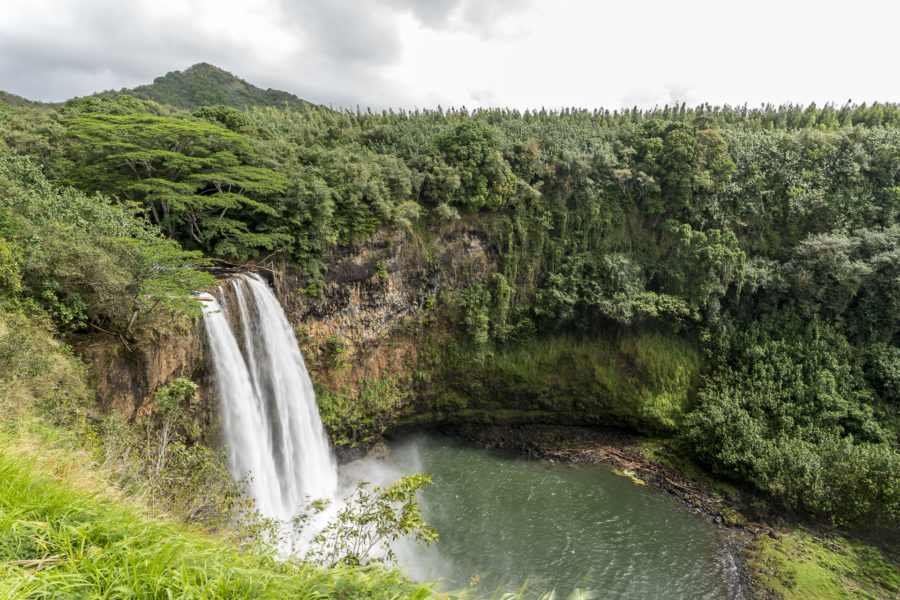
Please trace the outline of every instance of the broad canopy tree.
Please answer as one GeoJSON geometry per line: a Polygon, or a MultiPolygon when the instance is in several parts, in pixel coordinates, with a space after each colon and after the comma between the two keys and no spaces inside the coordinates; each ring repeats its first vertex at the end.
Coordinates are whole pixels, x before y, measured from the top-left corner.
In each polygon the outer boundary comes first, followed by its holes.
{"type": "Polygon", "coordinates": [[[90,326],[119,336],[124,343],[134,340],[138,329],[150,328],[185,314],[198,315],[201,307],[191,293],[214,283],[213,277],[197,268],[207,264],[199,252],[182,250],[175,241],[165,238],[155,226],[147,224],[134,203],[117,203],[99,194],[89,195],[73,189],[56,186],[46,179],[38,166],[28,159],[0,152],[0,281],[8,294],[14,294],[22,306],[47,314],[63,329],[77,330],[90,326]]]}
{"type": "Polygon", "coordinates": [[[273,197],[284,193],[288,183],[285,177],[273,170],[252,165],[253,152],[243,135],[210,123],[144,114],[115,115],[101,114],[81,114],[66,120],[71,135],[80,141],[73,151],[79,152],[74,164],[84,165],[73,169],[70,175],[71,183],[84,189],[105,191],[126,200],[139,202],[145,207],[149,220],[188,246],[194,246],[220,255],[244,257],[264,249],[271,251],[288,242],[279,235],[254,233],[254,225],[265,218],[277,216],[277,212],[270,204],[273,197]]]}

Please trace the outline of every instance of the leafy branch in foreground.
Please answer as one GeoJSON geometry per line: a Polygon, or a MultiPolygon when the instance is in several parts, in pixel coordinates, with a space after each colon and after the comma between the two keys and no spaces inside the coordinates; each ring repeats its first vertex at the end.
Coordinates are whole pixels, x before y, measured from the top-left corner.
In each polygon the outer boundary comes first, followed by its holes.
{"type": "MultiPolygon", "coordinates": [[[[352,495],[348,496],[334,518],[319,532],[314,536],[305,557],[309,561],[325,566],[348,565],[364,565],[374,563],[397,563],[396,556],[390,544],[408,536],[418,542],[428,545],[437,540],[437,532],[425,523],[416,496],[417,492],[432,482],[431,476],[426,474],[407,475],[388,485],[371,487],[367,481],[361,481],[352,495]]],[[[328,500],[317,500],[310,503],[309,507],[292,520],[292,533],[298,536],[314,515],[319,514],[327,508],[328,500]]]]}

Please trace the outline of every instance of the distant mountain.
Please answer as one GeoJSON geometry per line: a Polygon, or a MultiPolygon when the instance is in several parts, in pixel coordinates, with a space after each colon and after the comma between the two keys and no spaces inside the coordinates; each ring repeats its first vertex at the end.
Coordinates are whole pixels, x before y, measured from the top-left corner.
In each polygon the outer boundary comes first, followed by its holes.
{"type": "Polygon", "coordinates": [[[152,84],[138,86],[133,89],[111,90],[94,94],[95,96],[114,97],[120,94],[128,94],[139,98],[190,110],[209,105],[225,105],[240,109],[252,106],[269,106],[281,108],[289,107],[295,110],[305,110],[316,106],[285,91],[270,89],[263,90],[213,65],[206,63],[198,63],[183,71],[173,71],[155,79],[152,84]]]}
{"type": "Polygon", "coordinates": [[[6,104],[10,106],[58,106],[58,104],[48,104],[36,101],[29,100],[20,96],[6,92],[0,90],[0,103],[6,104]]]}

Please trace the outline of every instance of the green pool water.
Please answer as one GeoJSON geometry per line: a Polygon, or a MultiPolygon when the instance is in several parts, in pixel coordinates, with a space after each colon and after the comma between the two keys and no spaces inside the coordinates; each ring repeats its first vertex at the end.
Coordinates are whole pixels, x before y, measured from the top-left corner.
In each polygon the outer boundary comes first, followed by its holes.
{"type": "Polygon", "coordinates": [[[447,590],[467,587],[476,575],[478,591],[488,595],[499,590],[515,589],[528,582],[531,595],[554,589],[562,599],[574,588],[593,590],[595,598],[639,599],[656,598],[732,598],[741,596],[735,584],[735,567],[725,543],[728,533],[653,488],[639,485],[601,465],[571,465],[523,459],[516,454],[476,447],[449,437],[417,436],[393,442],[390,458],[384,463],[363,460],[347,469],[344,476],[383,481],[413,472],[432,473],[435,482],[423,494],[420,501],[426,521],[438,531],[440,540],[429,548],[419,545],[400,545],[399,560],[414,580],[441,580],[447,590]]]}

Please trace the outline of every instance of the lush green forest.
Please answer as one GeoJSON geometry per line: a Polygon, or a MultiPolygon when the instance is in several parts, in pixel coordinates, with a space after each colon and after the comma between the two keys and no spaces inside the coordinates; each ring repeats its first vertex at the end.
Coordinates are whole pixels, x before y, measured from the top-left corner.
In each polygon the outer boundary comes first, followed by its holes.
{"type": "MultiPolygon", "coordinates": [[[[307,294],[319,294],[327,249],[363,239],[382,227],[426,232],[460,220],[485,235],[499,262],[496,273],[436,299],[435,315],[455,332],[442,375],[452,379],[454,365],[512,378],[514,357],[543,349],[553,357],[553,340],[568,340],[589,359],[610,349],[604,340],[689,361],[690,365],[670,369],[686,392],[671,391],[674,405],[620,420],[623,427],[668,435],[717,475],[751,485],[782,508],[847,526],[894,535],[900,526],[900,228],[900,105],[663,108],[646,111],[515,111],[339,112],[283,99],[196,93],[170,75],[155,84],[159,94],[105,95],[72,100],[58,107],[0,104],[0,281],[5,309],[45,315],[60,332],[99,329],[116,335],[127,345],[193,309],[190,292],[210,283],[207,276],[191,268],[210,256],[239,262],[280,255],[300,267],[308,278],[307,294]]],[[[592,393],[590,384],[571,393],[592,393]]]]}

